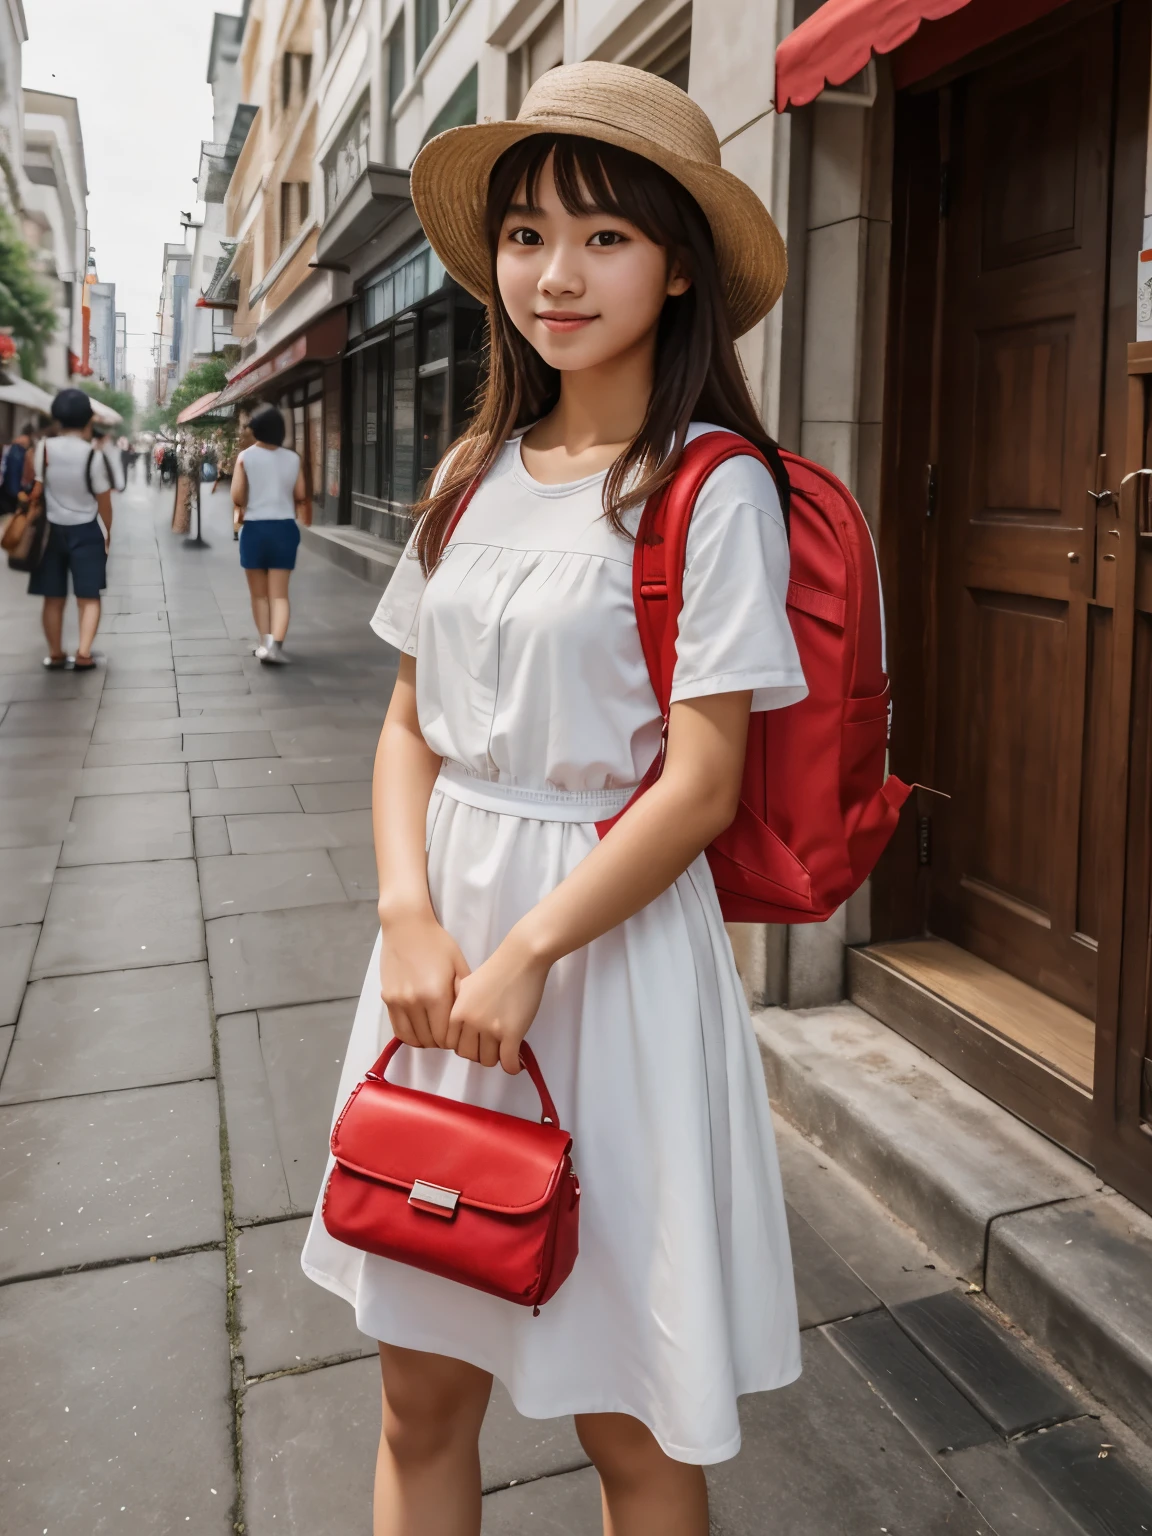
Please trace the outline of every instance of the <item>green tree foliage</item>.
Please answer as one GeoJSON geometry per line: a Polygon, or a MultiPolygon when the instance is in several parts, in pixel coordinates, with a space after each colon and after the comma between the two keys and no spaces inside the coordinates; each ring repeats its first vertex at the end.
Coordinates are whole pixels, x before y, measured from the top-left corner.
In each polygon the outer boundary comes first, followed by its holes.
{"type": "Polygon", "coordinates": [[[81,381],[80,386],[90,396],[118,412],[123,419],[122,432],[127,435],[131,433],[136,409],[136,400],[131,393],[105,385],[89,381],[81,381]]]}
{"type": "Polygon", "coordinates": [[[0,206],[0,326],[10,327],[20,349],[22,371],[27,378],[33,379],[43,362],[45,349],[56,333],[58,318],[51,292],[34,268],[30,251],[9,214],[0,206]]]}
{"type": "Polygon", "coordinates": [[[175,426],[177,418],[181,412],[205,394],[222,391],[227,381],[226,365],[222,357],[214,357],[189,370],[173,392],[163,411],[163,421],[170,426],[175,426]]]}

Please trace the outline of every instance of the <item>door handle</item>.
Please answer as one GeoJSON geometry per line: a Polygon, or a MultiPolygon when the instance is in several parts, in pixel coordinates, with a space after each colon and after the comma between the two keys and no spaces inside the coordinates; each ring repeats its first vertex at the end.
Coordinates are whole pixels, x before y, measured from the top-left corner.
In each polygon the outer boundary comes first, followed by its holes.
{"type": "Polygon", "coordinates": [[[1136,500],[1136,529],[1141,538],[1152,538],[1152,503],[1149,496],[1149,481],[1152,477],[1152,468],[1144,467],[1130,472],[1122,478],[1120,491],[1132,481],[1138,482],[1135,488],[1136,500]]]}
{"type": "Polygon", "coordinates": [[[1111,505],[1113,501],[1113,493],[1109,488],[1102,491],[1088,491],[1088,495],[1093,499],[1098,508],[1105,507],[1111,505]]]}

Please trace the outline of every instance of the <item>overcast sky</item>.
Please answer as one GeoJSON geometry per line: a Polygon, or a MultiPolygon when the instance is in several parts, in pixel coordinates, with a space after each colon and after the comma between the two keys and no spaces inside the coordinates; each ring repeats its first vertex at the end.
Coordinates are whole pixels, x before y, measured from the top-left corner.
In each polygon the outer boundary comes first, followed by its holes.
{"type": "Polygon", "coordinates": [[[128,314],[128,372],[136,374],[138,391],[151,370],[151,345],[160,288],[163,242],[181,240],[180,212],[193,209],[200,140],[211,137],[211,93],[205,79],[213,16],[216,11],[239,13],[240,0],[77,0],[23,0],[30,35],[22,56],[23,85],[78,98],[88,175],[88,221],[100,279],[117,284],[117,307],[128,314]]]}

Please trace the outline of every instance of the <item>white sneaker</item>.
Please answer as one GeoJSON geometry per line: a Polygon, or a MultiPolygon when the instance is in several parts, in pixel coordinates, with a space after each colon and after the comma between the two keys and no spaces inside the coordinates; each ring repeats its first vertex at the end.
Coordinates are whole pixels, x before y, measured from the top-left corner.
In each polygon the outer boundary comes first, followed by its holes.
{"type": "Polygon", "coordinates": [[[279,642],[268,636],[265,644],[261,649],[260,660],[266,664],[275,665],[284,665],[289,663],[289,659],[284,653],[279,642]]]}

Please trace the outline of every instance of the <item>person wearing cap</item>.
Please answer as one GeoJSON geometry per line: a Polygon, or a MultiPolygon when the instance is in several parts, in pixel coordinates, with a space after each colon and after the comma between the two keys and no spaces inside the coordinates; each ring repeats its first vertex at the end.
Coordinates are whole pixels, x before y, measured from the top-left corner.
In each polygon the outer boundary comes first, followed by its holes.
{"type": "Polygon", "coordinates": [[[50,670],[61,670],[70,664],[62,643],[64,612],[70,577],[79,612],[79,643],[70,665],[78,672],[95,667],[91,652],[101,616],[101,594],[106,584],[106,565],[111,536],[113,476],[104,455],[92,443],[93,411],[90,397],[80,389],[67,388],[56,394],[51,407],[57,434],[37,445],[35,460],[36,483],[41,486],[50,531],[43,556],[30,578],[28,592],[43,598],[42,622],[49,649],[43,665],[50,670]]]}
{"type": "Polygon", "coordinates": [[[352,1028],[338,1109],[392,1034],[406,1044],[387,1072],[390,1081],[520,1116],[539,1113],[519,1070],[526,1033],[572,1143],[581,1188],[580,1257],[541,1313],[336,1241],[318,1205],[302,1255],[306,1274],[355,1305],[357,1327],[379,1340],[385,1416],[376,1475],[375,1536],[476,1536],[482,1515],[477,1439],[495,1376],[527,1417],[570,1415],[599,1477],[610,1536],[708,1536],[705,1467],[739,1450],[738,1396],[785,1386],[800,1373],[799,1335],[783,1197],[762,1067],[705,853],[737,808],[750,712],[795,704],[807,691],[788,620],[787,476],[748,392],[733,342],[772,309],[786,280],[786,252],[771,217],[751,190],[721,166],[718,138],[704,113],[676,85],[627,66],[586,62],[549,71],[531,89],[516,120],[458,127],[430,141],[412,165],[412,197],[430,243],[450,274],[488,306],[489,372],[477,413],[415,508],[419,520],[372,623],[401,656],[376,760],[374,811],[381,930],[352,1028]],[[689,527],[669,718],[663,722],[647,672],[632,601],[634,539],[643,502],[674,473],[686,442],[716,426],[743,436],[758,456],[731,456],[704,480],[689,527]]]}

